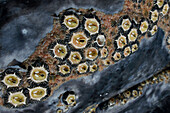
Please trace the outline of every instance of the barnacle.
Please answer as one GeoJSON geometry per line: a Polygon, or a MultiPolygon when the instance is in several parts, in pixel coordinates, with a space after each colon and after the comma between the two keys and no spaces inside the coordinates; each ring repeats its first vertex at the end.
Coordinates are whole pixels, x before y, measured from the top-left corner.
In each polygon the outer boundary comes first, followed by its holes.
{"type": "Polygon", "coordinates": [[[167,4],[166,3],[163,7],[162,12],[160,12],[164,15],[166,15],[167,14],[169,9],[169,5],[167,4]]]}
{"type": "Polygon", "coordinates": [[[55,57],[63,59],[66,55],[67,53],[67,49],[65,45],[59,44],[57,43],[54,48],[55,49],[50,49],[53,50],[54,56],[55,57]]]}
{"type": "Polygon", "coordinates": [[[101,58],[106,58],[108,56],[108,52],[107,48],[102,48],[100,52],[101,54],[101,58]]]}
{"type": "Polygon", "coordinates": [[[131,25],[131,23],[129,19],[123,19],[122,24],[123,25],[121,25],[124,31],[126,31],[130,29],[131,25]]]}
{"type": "Polygon", "coordinates": [[[74,106],[76,103],[76,97],[74,92],[70,91],[66,92],[63,94],[63,95],[62,99],[65,104],[70,106],[74,106]]]}
{"type": "Polygon", "coordinates": [[[80,62],[82,58],[80,53],[78,52],[71,52],[70,57],[69,55],[69,60],[72,64],[76,64],[80,63],[80,62]]]}
{"type": "Polygon", "coordinates": [[[146,20],[142,22],[141,21],[140,30],[142,34],[146,32],[148,30],[148,26],[149,26],[148,22],[146,20]]]}
{"type": "Polygon", "coordinates": [[[77,69],[79,73],[86,73],[88,69],[88,67],[87,63],[82,63],[78,65],[77,69]]]}
{"type": "Polygon", "coordinates": [[[99,33],[99,22],[94,18],[86,18],[85,25],[84,23],[85,29],[91,34],[89,35],[93,35],[99,33]]]}
{"type": "Polygon", "coordinates": [[[96,41],[99,47],[100,45],[100,47],[104,46],[105,42],[105,40],[106,40],[104,35],[98,35],[96,39],[96,41]]]}
{"type": "Polygon", "coordinates": [[[96,48],[92,47],[91,47],[87,49],[86,48],[85,55],[86,59],[93,60],[97,58],[98,54],[98,50],[96,48]]]}
{"type": "Polygon", "coordinates": [[[150,33],[151,31],[151,35],[154,35],[157,31],[158,28],[157,25],[154,25],[151,30],[150,33]]]}
{"type": "Polygon", "coordinates": [[[22,92],[18,92],[12,93],[10,91],[10,94],[8,98],[8,102],[15,106],[16,107],[21,105],[26,104],[26,100],[27,98],[22,92]]]}
{"type": "Polygon", "coordinates": [[[133,44],[131,49],[132,51],[132,53],[138,50],[138,45],[137,44],[133,44]]]}
{"type": "Polygon", "coordinates": [[[84,33],[83,32],[79,32],[77,33],[73,33],[73,37],[72,35],[71,40],[69,43],[73,45],[76,49],[81,49],[86,47],[88,39],[84,33]]]}
{"type": "Polygon", "coordinates": [[[124,35],[120,35],[118,39],[116,40],[118,48],[122,48],[127,44],[126,37],[124,35]]]}
{"type": "Polygon", "coordinates": [[[70,67],[68,65],[64,64],[65,65],[59,65],[59,72],[65,75],[66,74],[70,73],[70,67]]]}
{"type": "Polygon", "coordinates": [[[151,11],[151,20],[154,22],[156,22],[158,19],[159,14],[157,10],[153,10],[155,11],[151,11]]]}
{"type": "Polygon", "coordinates": [[[164,0],[157,0],[156,4],[157,4],[160,9],[163,5],[164,3],[164,0]]]}
{"type": "Polygon", "coordinates": [[[30,79],[35,82],[38,83],[42,82],[47,81],[48,75],[49,72],[43,67],[33,67],[31,71],[29,79],[30,79]]]}
{"type": "Polygon", "coordinates": [[[136,40],[138,36],[137,29],[133,28],[133,30],[132,28],[128,35],[128,38],[130,42],[133,41],[135,41],[136,40]]]}
{"type": "Polygon", "coordinates": [[[17,76],[14,74],[16,73],[12,74],[6,74],[6,75],[2,81],[7,87],[7,88],[12,87],[18,87],[19,84],[21,79],[17,76]]]}
{"type": "Polygon", "coordinates": [[[97,71],[98,68],[97,64],[92,64],[94,65],[90,65],[90,72],[94,72],[97,71]]]}
{"type": "Polygon", "coordinates": [[[125,48],[124,51],[124,55],[125,57],[129,56],[131,52],[131,48],[129,46],[125,48]]]}
{"type": "Polygon", "coordinates": [[[78,27],[79,23],[79,22],[78,18],[74,15],[65,15],[65,16],[63,24],[65,24],[66,27],[70,30],[70,29],[74,29],[78,27]]]}
{"type": "Polygon", "coordinates": [[[47,91],[46,88],[40,87],[34,87],[36,88],[27,89],[29,90],[29,94],[31,99],[40,101],[41,99],[47,95],[47,91]]]}
{"type": "Polygon", "coordinates": [[[115,54],[114,52],[113,58],[116,62],[117,61],[121,59],[121,53],[120,52],[116,52],[115,54]]]}

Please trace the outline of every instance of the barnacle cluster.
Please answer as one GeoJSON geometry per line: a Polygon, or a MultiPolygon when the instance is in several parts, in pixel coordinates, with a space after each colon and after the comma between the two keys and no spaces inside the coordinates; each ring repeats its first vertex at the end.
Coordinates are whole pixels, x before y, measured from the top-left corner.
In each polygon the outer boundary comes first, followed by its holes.
{"type": "MultiPolygon", "coordinates": [[[[28,105],[33,102],[41,101],[52,94],[53,91],[50,89],[55,89],[65,82],[71,79],[75,79],[83,76],[87,76],[98,71],[102,71],[104,68],[117,62],[124,58],[129,56],[138,50],[140,42],[144,37],[149,38],[153,36],[157,31],[159,25],[160,27],[159,19],[164,17],[168,15],[169,11],[169,1],[165,0],[157,0],[155,1],[145,0],[145,3],[137,1],[131,0],[126,0],[124,5],[130,4],[136,6],[140,6],[140,8],[132,7],[133,13],[129,11],[126,7],[120,12],[114,15],[107,15],[101,12],[97,11],[93,9],[75,9],[71,8],[60,12],[58,16],[54,18],[54,25],[53,29],[45,38],[41,40],[35,51],[29,58],[22,62],[23,68],[27,70],[27,72],[20,72],[19,70],[10,68],[5,70],[1,75],[1,82],[5,87],[6,91],[2,93],[4,93],[4,101],[3,105],[8,106],[19,107],[24,105],[28,105]],[[145,6],[148,10],[144,12],[143,6],[144,8],[145,6]]],[[[156,75],[151,78],[147,81],[129,89],[123,93],[115,96],[106,102],[108,106],[118,105],[127,103],[130,99],[135,98],[142,94],[142,90],[145,85],[148,84],[158,83],[164,81],[167,76],[164,76],[160,75],[156,75]]],[[[64,104],[65,108],[71,107],[76,105],[76,94],[72,91],[67,91],[60,96],[60,103],[64,104]]],[[[60,113],[64,111],[63,108],[59,108],[56,113],[60,113]]],[[[95,112],[93,106],[90,112],[95,112]]],[[[98,105],[103,110],[102,104],[98,105]]],[[[168,41],[169,44],[169,38],[168,41]]]]}

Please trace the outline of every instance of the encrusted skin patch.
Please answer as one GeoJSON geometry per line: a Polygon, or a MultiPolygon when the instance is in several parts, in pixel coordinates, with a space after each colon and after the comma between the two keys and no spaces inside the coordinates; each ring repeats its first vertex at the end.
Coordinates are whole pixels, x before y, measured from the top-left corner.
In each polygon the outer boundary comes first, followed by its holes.
{"type": "MultiPolygon", "coordinates": [[[[51,97],[64,84],[87,76],[91,76],[91,80],[98,78],[94,75],[100,76],[99,72],[108,71],[105,73],[111,73],[107,70],[109,66],[118,65],[122,60],[128,59],[140,49],[141,42],[144,38],[146,42],[150,39],[157,33],[158,27],[164,27],[165,35],[167,38],[165,41],[167,49],[170,43],[169,34],[169,28],[164,25],[170,23],[163,17],[169,18],[169,1],[165,0],[157,0],[155,1],[145,0],[145,3],[132,0],[125,0],[124,9],[116,14],[108,14],[92,9],[76,9],[72,8],[61,11],[54,19],[53,29],[40,41],[34,52],[26,60],[21,63],[21,68],[26,71],[22,71],[18,69],[6,69],[2,71],[2,78],[0,75],[0,81],[2,84],[2,97],[0,94],[0,99],[3,99],[2,106],[9,108],[18,108],[30,106],[33,102],[42,102],[51,97]],[[146,10],[142,7],[147,7],[147,10],[146,10]]],[[[133,86],[105,101],[87,107],[84,113],[92,113],[96,112],[96,109],[104,110],[110,107],[121,106],[143,95],[144,86],[162,83],[168,83],[169,77],[169,68],[156,74],[152,75],[152,77],[148,78],[133,86]]],[[[55,106],[55,112],[59,113],[66,112],[82,103],[77,103],[80,99],[76,93],[67,87],[64,92],[58,92],[55,98],[59,100],[52,103],[57,103],[55,106]]],[[[96,90],[88,90],[97,94],[96,97],[100,96],[102,100],[108,93],[99,95],[96,90]]],[[[116,68],[115,73],[119,72],[121,70],[116,68]]],[[[85,78],[79,81],[88,82],[85,78]]],[[[128,65],[128,61],[125,67],[121,66],[122,70],[128,65]]],[[[109,79],[105,80],[112,83],[109,79]]],[[[115,80],[119,80],[117,77],[115,80]]],[[[90,85],[86,87],[90,87],[90,85]]]]}

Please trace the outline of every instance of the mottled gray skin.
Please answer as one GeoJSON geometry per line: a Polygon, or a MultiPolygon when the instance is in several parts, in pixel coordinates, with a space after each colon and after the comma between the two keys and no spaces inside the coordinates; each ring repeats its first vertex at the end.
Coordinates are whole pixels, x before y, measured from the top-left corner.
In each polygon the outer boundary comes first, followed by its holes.
{"type": "MultiPolygon", "coordinates": [[[[23,109],[11,109],[5,108],[0,106],[0,113],[54,113],[57,108],[58,96],[66,91],[74,91],[76,94],[76,98],[77,104],[67,112],[72,113],[82,113],[85,108],[91,105],[96,103],[100,103],[108,99],[113,96],[122,92],[128,88],[137,84],[157,73],[157,72],[165,67],[170,61],[170,57],[166,48],[163,42],[164,37],[164,33],[160,28],[157,33],[153,38],[146,40],[145,38],[140,45],[139,50],[132,55],[103,70],[102,72],[97,72],[91,76],[79,78],[80,79],[69,81],[58,88],[51,97],[49,97],[46,101],[34,104],[31,105],[23,109]]],[[[106,0],[104,1],[105,3],[96,0],[89,2],[89,0],[82,0],[83,2],[78,1],[80,0],[70,1],[59,1],[61,0],[51,3],[50,1],[48,5],[43,3],[36,9],[34,9],[34,12],[24,15],[15,18],[1,28],[0,35],[0,41],[2,48],[0,59],[0,67],[4,67],[11,61],[15,58],[18,60],[22,61],[28,57],[34,50],[40,39],[44,37],[47,32],[49,32],[52,27],[52,19],[49,15],[55,12],[57,13],[62,10],[71,7],[80,8],[78,7],[87,8],[92,8],[103,9],[104,12],[112,14],[121,9],[123,5],[123,2],[119,2],[120,4],[116,4],[119,0],[112,1],[106,0]],[[23,35],[22,28],[28,28],[28,32],[23,35]],[[18,41],[14,42],[13,38],[18,39],[18,41]],[[35,24],[37,20],[41,23],[35,24]],[[112,5],[112,8],[108,7],[112,5]],[[22,34],[20,37],[19,33],[22,34]]],[[[97,108],[97,113],[115,113],[119,112],[124,113],[142,113],[151,112],[158,107],[163,108],[163,104],[161,100],[170,96],[170,85],[161,83],[156,85],[146,87],[144,90],[144,95],[137,99],[132,102],[120,107],[109,109],[106,111],[101,111],[97,108]]]]}

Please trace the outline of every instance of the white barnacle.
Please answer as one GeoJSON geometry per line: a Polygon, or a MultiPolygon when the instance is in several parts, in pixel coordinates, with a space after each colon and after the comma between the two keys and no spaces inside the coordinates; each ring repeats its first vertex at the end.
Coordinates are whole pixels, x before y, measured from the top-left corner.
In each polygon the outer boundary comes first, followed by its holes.
{"type": "Polygon", "coordinates": [[[16,76],[15,72],[14,74],[6,74],[3,80],[1,81],[8,87],[6,88],[13,87],[18,87],[19,84],[21,79],[17,76],[16,76]]]}
{"type": "Polygon", "coordinates": [[[70,56],[68,57],[70,58],[68,58],[72,65],[73,64],[79,64],[82,59],[82,57],[80,53],[78,52],[71,52],[70,56]]]}
{"type": "Polygon", "coordinates": [[[150,35],[154,35],[157,31],[158,29],[157,25],[154,25],[150,32],[152,34],[150,35]]]}
{"type": "Polygon", "coordinates": [[[21,90],[21,92],[17,92],[13,93],[10,92],[10,94],[8,98],[8,103],[10,103],[14,105],[16,107],[20,105],[26,104],[26,98],[27,98],[22,92],[21,90]]]}
{"type": "Polygon", "coordinates": [[[29,89],[28,87],[30,97],[31,99],[40,101],[41,99],[47,95],[47,89],[42,87],[34,87],[36,88],[34,88],[29,89]]]}
{"type": "Polygon", "coordinates": [[[126,37],[125,36],[121,34],[116,41],[117,43],[118,48],[122,48],[127,44],[126,37]]]}
{"type": "Polygon", "coordinates": [[[77,33],[73,33],[72,38],[71,36],[71,41],[68,43],[71,44],[77,49],[80,49],[85,48],[89,39],[88,39],[84,33],[85,32],[79,32],[77,33]]]}
{"type": "Polygon", "coordinates": [[[85,26],[84,24],[86,30],[91,34],[89,35],[93,35],[99,33],[99,22],[94,18],[86,18],[85,22],[85,26]]]}
{"type": "Polygon", "coordinates": [[[131,29],[131,30],[128,35],[128,38],[129,42],[135,41],[136,40],[138,36],[137,30],[138,29],[135,28],[131,29]]]}
{"type": "Polygon", "coordinates": [[[30,79],[35,82],[38,83],[42,82],[47,81],[48,75],[49,72],[42,66],[43,67],[33,67],[30,73],[30,77],[27,79],[30,79]]]}
{"type": "Polygon", "coordinates": [[[92,47],[91,47],[85,50],[85,58],[91,60],[93,60],[97,58],[98,54],[98,50],[96,48],[92,47]]]}
{"type": "Polygon", "coordinates": [[[166,3],[163,7],[163,8],[161,12],[163,15],[164,16],[168,13],[169,7],[168,3],[167,5],[166,3]]]}
{"type": "Polygon", "coordinates": [[[148,23],[146,20],[142,22],[141,21],[140,29],[141,33],[145,33],[148,29],[149,24],[148,23]]]}
{"type": "Polygon", "coordinates": [[[106,40],[104,35],[98,35],[95,42],[96,42],[99,47],[103,47],[105,43],[106,40]]]}
{"type": "Polygon", "coordinates": [[[86,73],[88,69],[88,67],[87,63],[82,63],[78,65],[77,69],[79,73],[86,73]]]}
{"type": "Polygon", "coordinates": [[[155,11],[150,11],[151,13],[151,20],[154,22],[156,22],[158,19],[159,14],[157,10],[153,10],[155,11]]]}
{"type": "Polygon", "coordinates": [[[58,65],[59,67],[59,72],[65,75],[66,74],[70,73],[70,67],[66,64],[62,65],[58,65]]]}
{"type": "Polygon", "coordinates": [[[73,29],[77,28],[79,24],[79,19],[74,15],[65,15],[63,24],[70,30],[73,29]]]}
{"type": "Polygon", "coordinates": [[[123,19],[121,26],[125,32],[126,31],[129,30],[131,26],[131,23],[129,19],[123,19]]]}
{"type": "Polygon", "coordinates": [[[67,54],[67,49],[66,45],[60,44],[57,43],[54,47],[55,48],[51,49],[53,51],[54,55],[54,57],[63,59],[67,54]]]}

